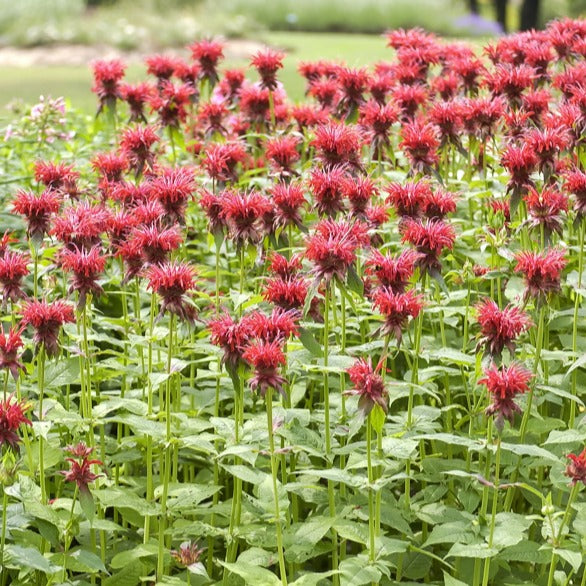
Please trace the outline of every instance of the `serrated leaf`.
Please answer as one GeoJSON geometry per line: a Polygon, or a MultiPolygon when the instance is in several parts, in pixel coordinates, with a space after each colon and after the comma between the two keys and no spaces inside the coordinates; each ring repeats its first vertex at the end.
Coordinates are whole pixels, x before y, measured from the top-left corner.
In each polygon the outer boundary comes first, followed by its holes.
{"type": "Polygon", "coordinates": [[[444,577],[444,586],[467,586],[467,584],[449,575],[448,575],[445,570],[443,573],[444,577]]]}
{"type": "Polygon", "coordinates": [[[315,544],[322,540],[334,524],[334,518],[319,516],[317,517],[312,517],[303,523],[295,533],[295,541],[315,544]]]}
{"type": "Polygon", "coordinates": [[[321,345],[317,341],[313,334],[307,329],[303,327],[299,327],[299,338],[303,345],[313,356],[321,358],[323,357],[323,351],[321,345]]]}
{"type": "Polygon", "coordinates": [[[381,572],[369,563],[367,559],[362,557],[353,557],[342,561],[339,566],[340,573],[342,578],[341,583],[345,586],[359,586],[373,582],[378,583],[381,577],[381,572]]]}
{"type": "Polygon", "coordinates": [[[275,574],[264,568],[238,561],[237,563],[231,563],[220,561],[221,564],[229,571],[243,578],[246,584],[252,584],[266,586],[280,586],[281,582],[275,574]]]}
{"type": "Polygon", "coordinates": [[[292,583],[290,583],[290,586],[316,586],[322,581],[331,576],[335,574],[339,574],[339,571],[329,570],[331,571],[320,573],[316,573],[312,572],[310,573],[304,574],[292,583]]]}
{"type": "Polygon", "coordinates": [[[381,405],[375,404],[371,411],[369,415],[369,420],[372,427],[379,435],[382,431],[385,423],[386,418],[386,414],[381,405]]]}
{"type": "Polygon", "coordinates": [[[222,464],[222,468],[227,471],[231,475],[236,477],[246,482],[257,485],[262,483],[266,478],[270,478],[269,475],[261,471],[242,465],[228,465],[222,464]]]}
{"type": "Polygon", "coordinates": [[[554,549],[554,552],[561,558],[570,564],[575,572],[578,572],[584,560],[583,554],[579,552],[566,549],[554,549]]]}
{"type": "Polygon", "coordinates": [[[496,547],[489,548],[487,544],[483,543],[465,544],[455,543],[448,553],[446,557],[456,557],[473,558],[484,559],[496,556],[500,552],[496,547]]]}
{"type": "Polygon", "coordinates": [[[503,442],[501,444],[501,448],[521,456],[528,456],[543,459],[557,463],[560,460],[550,452],[540,447],[524,444],[511,444],[503,442]]]}
{"type": "Polygon", "coordinates": [[[364,524],[359,523],[348,520],[339,520],[334,523],[334,528],[338,533],[341,538],[365,545],[368,543],[368,531],[364,524]]]}
{"type": "Polygon", "coordinates": [[[53,564],[39,552],[36,548],[30,547],[22,547],[17,545],[9,544],[5,546],[4,555],[4,562],[8,568],[17,568],[37,570],[46,574],[50,574],[59,570],[59,567],[53,564]]]}

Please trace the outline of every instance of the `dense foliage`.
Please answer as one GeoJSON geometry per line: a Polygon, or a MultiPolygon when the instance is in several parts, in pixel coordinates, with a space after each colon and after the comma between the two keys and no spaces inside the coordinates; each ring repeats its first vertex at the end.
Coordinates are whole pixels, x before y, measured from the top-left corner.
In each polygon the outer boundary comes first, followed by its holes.
{"type": "Polygon", "coordinates": [[[366,70],[320,60],[298,68],[307,81],[307,100],[293,106],[278,79],[284,55],[267,48],[251,58],[260,81],[251,84],[240,70],[220,71],[223,46],[214,40],[193,43],[187,61],[155,54],[147,59],[148,82],[126,84],[124,63],[106,60],[93,65],[99,113],[95,122],[65,111],[61,100],[44,100],[7,131],[2,149],[3,225],[8,229],[0,242],[3,329],[0,338],[4,389],[0,404],[2,514],[1,549],[2,584],[323,584],[586,584],[583,554],[586,538],[586,474],[584,252],[585,230],[586,22],[562,20],[545,30],[498,39],[479,57],[467,45],[445,43],[419,29],[388,33],[389,59],[366,70]]]}

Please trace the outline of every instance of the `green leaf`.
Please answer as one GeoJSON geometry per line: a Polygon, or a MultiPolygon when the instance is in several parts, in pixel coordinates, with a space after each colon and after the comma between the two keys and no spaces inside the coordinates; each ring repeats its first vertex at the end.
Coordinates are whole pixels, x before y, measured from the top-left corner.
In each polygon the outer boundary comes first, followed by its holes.
{"type": "Polygon", "coordinates": [[[239,555],[238,560],[239,563],[243,562],[252,565],[265,567],[269,566],[275,562],[275,554],[258,547],[253,547],[246,550],[239,555]]]}
{"type": "Polygon", "coordinates": [[[469,523],[457,522],[453,522],[435,526],[429,535],[423,547],[428,547],[428,546],[440,543],[465,543],[463,544],[470,543],[474,540],[474,532],[472,531],[469,523]]]}
{"type": "Polygon", "coordinates": [[[583,554],[579,552],[566,549],[554,549],[553,551],[561,558],[570,564],[575,572],[578,572],[584,560],[583,554]]]}
{"type": "Polygon", "coordinates": [[[349,289],[355,293],[361,298],[364,296],[364,285],[363,281],[359,276],[356,271],[354,265],[349,265],[347,272],[347,285],[349,289]]]}
{"type": "Polygon", "coordinates": [[[228,465],[222,464],[222,468],[226,470],[229,474],[249,483],[257,485],[262,483],[266,478],[270,478],[269,475],[261,471],[242,465],[228,465]]]}
{"type": "Polygon", "coordinates": [[[315,544],[321,541],[334,524],[334,520],[330,517],[316,516],[318,517],[311,517],[303,523],[295,533],[295,542],[304,542],[312,544],[315,544]]]}
{"type": "Polygon", "coordinates": [[[310,331],[303,327],[299,327],[299,338],[305,348],[313,355],[320,358],[323,357],[323,351],[321,346],[310,331]]]}
{"type": "MultiPolygon", "coordinates": [[[[100,558],[96,554],[84,549],[79,549],[76,551],[69,553],[69,557],[73,560],[75,560],[76,568],[81,568],[74,571],[82,571],[92,573],[96,573],[100,572],[107,573],[106,569],[100,558]]],[[[68,568],[71,568],[70,562],[66,562],[68,568]]]]}
{"type": "Polygon", "coordinates": [[[290,583],[290,586],[317,586],[320,582],[333,575],[339,573],[338,571],[330,570],[331,571],[320,573],[310,573],[304,574],[292,583],[290,583]]]}
{"type": "Polygon", "coordinates": [[[141,544],[133,548],[116,554],[112,559],[109,566],[114,569],[120,569],[142,558],[158,555],[158,546],[154,544],[141,544]]]}
{"type": "Polygon", "coordinates": [[[521,456],[529,456],[539,458],[539,459],[557,463],[560,460],[550,452],[537,446],[522,444],[513,444],[502,442],[501,444],[501,448],[521,456]]]}
{"type": "Polygon", "coordinates": [[[140,577],[144,574],[143,565],[140,561],[136,560],[123,566],[120,572],[118,572],[107,578],[102,581],[102,586],[137,586],[140,582],[140,577]]]}
{"type": "Polygon", "coordinates": [[[56,362],[52,361],[47,365],[45,375],[45,383],[48,388],[55,388],[64,386],[68,384],[74,384],[79,382],[80,367],[78,358],[68,358],[56,362]]]}
{"type": "Polygon", "coordinates": [[[541,564],[547,563],[551,558],[550,552],[541,548],[540,544],[530,541],[525,540],[505,549],[499,554],[499,558],[508,561],[514,561],[541,564]]]}
{"type": "Polygon", "coordinates": [[[374,430],[379,434],[382,432],[386,418],[386,414],[382,407],[378,404],[375,404],[371,411],[369,415],[370,422],[374,430]]]}
{"type": "Polygon", "coordinates": [[[79,501],[82,509],[86,518],[92,527],[95,511],[95,504],[94,499],[91,492],[87,488],[84,490],[80,490],[79,495],[79,501]]]}
{"type": "Polygon", "coordinates": [[[359,586],[373,582],[378,583],[381,577],[381,572],[370,564],[366,558],[362,557],[353,557],[342,561],[339,566],[340,573],[342,578],[341,583],[345,586],[359,586]]]}
{"type": "Polygon", "coordinates": [[[264,568],[238,561],[237,563],[228,563],[220,560],[220,563],[229,571],[243,578],[246,584],[254,584],[258,586],[280,586],[281,582],[275,574],[264,568]]]}
{"type": "Polygon", "coordinates": [[[348,520],[339,520],[334,523],[334,529],[337,531],[338,535],[344,539],[365,545],[368,543],[368,531],[364,524],[355,522],[348,520]]]}
{"type": "Polygon", "coordinates": [[[496,556],[500,552],[495,547],[489,548],[487,544],[483,543],[465,544],[455,543],[448,553],[446,557],[452,557],[475,558],[484,559],[496,556]]]}
{"type": "Polygon", "coordinates": [[[104,507],[127,508],[132,510],[143,516],[156,516],[159,511],[159,506],[140,497],[128,489],[120,487],[110,487],[105,489],[94,492],[94,495],[104,507]]]}
{"type": "Polygon", "coordinates": [[[16,568],[37,570],[46,574],[50,574],[59,570],[59,567],[54,565],[35,548],[31,547],[23,547],[16,545],[10,544],[5,546],[4,555],[4,564],[9,568],[16,568]]]}
{"type": "Polygon", "coordinates": [[[444,579],[444,586],[467,586],[467,584],[447,574],[446,571],[443,571],[444,579]]]}

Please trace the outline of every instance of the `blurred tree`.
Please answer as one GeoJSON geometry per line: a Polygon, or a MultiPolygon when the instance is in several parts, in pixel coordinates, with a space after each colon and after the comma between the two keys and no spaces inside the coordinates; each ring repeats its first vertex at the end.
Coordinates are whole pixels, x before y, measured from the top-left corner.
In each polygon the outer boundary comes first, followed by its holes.
{"type": "Polygon", "coordinates": [[[520,30],[525,31],[537,28],[538,27],[538,23],[540,0],[524,0],[520,12],[520,30]]]}

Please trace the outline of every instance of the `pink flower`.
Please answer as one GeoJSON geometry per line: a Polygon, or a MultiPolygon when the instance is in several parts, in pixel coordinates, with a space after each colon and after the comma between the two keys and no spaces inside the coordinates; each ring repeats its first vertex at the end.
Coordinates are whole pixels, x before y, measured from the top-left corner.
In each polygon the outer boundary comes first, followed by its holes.
{"type": "Polygon", "coordinates": [[[370,356],[367,361],[363,358],[357,359],[351,367],[346,370],[352,383],[355,387],[344,392],[345,395],[354,395],[359,397],[358,406],[364,417],[367,417],[375,405],[379,405],[387,414],[388,408],[388,392],[385,388],[382,377],[379,373],[383,363],[382,360],[375,370],[373,368],[370,356]]]}

